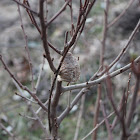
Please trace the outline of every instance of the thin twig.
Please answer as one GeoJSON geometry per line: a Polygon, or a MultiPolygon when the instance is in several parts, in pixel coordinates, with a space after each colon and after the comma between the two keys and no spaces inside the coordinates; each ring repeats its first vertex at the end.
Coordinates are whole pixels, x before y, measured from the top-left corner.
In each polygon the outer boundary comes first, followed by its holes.
{"type": "Polygon", "coordinates": [[[32,83],[32,88],[34,91],[34,81],[33,72],[33,68],[31,60],[31,58],[28,45],[28,40],[27,35],[25,31],[22,19],[20,8],[19,4],[17,4],[18,8],[19,17],[20,17],[21,26],[23,33],[25,41],[25,48],[27,52],[28,60],[29,65],[30,69],[31,76],[32,78],[31,77],[32,81],[31,79],[32,83]]]}
{"type": "Polygon", "coordinates": [[[18,96],[19,96],[24,99],[33,103],[37,104],[38,103],[26,97],[21,95],[16,92],[14,93],[18,96]]]}
{"type": "Polygon", "coordinates": [[[130,91],[130,83],[131,77],[131,73],[129,73],[129,77],[127,86],[126,99],[126,103],[127,105],[127,101],[130,91]]]}
{"type": "MultiPolygon", "coordinates": [[[[90,87],[96,85],[100,83],[107,78],[107,75],[105,75],[96,80],[83,83],[79,84],[72,85],[68,86],[62,88],[62,92],[70,91],[71,90],[80,89],[86,87],[90,87]]],[[[109,74],[110,78],[116,77],[115,76],[120,74],[121,73],[122,73],[131,68],[131,63],[129,63],[129,64],[113,72],[109,74]]],[[[135,60],[136,64],[139,60],[140,62],[140,56],[135,60]]]]}
{"type": "Polygon", "coordinates": [[[23,98],[26,103],[27,104],[30,111],[31,113],[32,111],[32,113],[34,117],[35,118],[25,115],[19,114],[19,115],[32,120],[37,121],[38,121],[39,124],[42,129],[43,130],[46,137],[49,138],[49,136],[47,132],[46,128],[43,124],[42,121],[36,113],[33,108],[31,104],[32,102],[32,97],[30,100],[26,100],[26,98],[23,98]]]}
{"type": "MultiPolygon", "coordinates": [[[[87,139],[87,137],[89,137],[92,133],[93,135],[93,132],[101,126],[105,121],[105,119],[103,119],[100,123],[95,126],[97,127],[94,127],[84,138],[80,139],[83,140],[87,139]]],[[[115,112],[110,113],[106,118],[107,118],[107,119],[111,117],[111,116],[115,114],[115,112]]]]}
{"type": "MultiPolygon", "coordinates": [[[[122,111],[124,107],[123,107],[125,104],[125,109],[126,109],[128,97],[129,95],[129,89],[130,83],[131,73],[129,73],[128,85],[127,86],[126,96],[124,96],[126,97],[122,96],[122,100],[121,98],[119,105],[120,103],[119,108],[120,109],[118,109],[120,113],[122,111]]],[[[114,129],[117,123],[118,119],[117,115],[114,119],[112,124],[111,127],[112,131],[114,129]]]]}
{"type": "Polygon", "coordinates": [[[37,118],[29,116],[28,116],[24,114],[19,113],[19,115],[27,119],[36,121],[37,119],[37,118]]]}
{"type": "Polygon", "coordinates": [[[73,18],[73,14],[72,1],[67,5],[69,5],[71,17],[71,32],[70,30],[71,37],[74,33],[75,29],[74,30],[73,18]]]}
{"type": "MultiPolygon", "coordinates": [[[[26,9],[27,13],[28,13],[29,17],[30,18],[32,23],[36,28],[41,35],[41,31],[38,25],[34,16],[30,10],[26,9]]],[[[30,4],[28,0],[24,0],[24,4],[26,4],[29,8],[30,6],[30,4]]]]}
{"type": "MultiPolygon", "coordinates": [[[[40,27],[39,27],[33,14],[32,15],[32,11],[31,13],[28,9],[26,9],[29,16],[33,25],[35,26],[39,33],[40,35],[41,33],[40,27]]],[[[59,54],[61,55],[61,51],[57,50],[49,41],[47,41],[48,45],[55,51],[59,54]]],[[[28,1],[26,0],[24,0],[24,3],[28,6],[30,7],[30,5],[28,1]]]]}
{"type": "Polygon", "coordinates": [[[123,16],[126,12],[130,6],[131,6],[134,1],[135,0],[130,0],[128,4],[124,10],[113,20],[108,24],[107,28],[109,28],[115,24],[116,24],[118,20],[122,17],[123,17],[123,16]]]}
{"type": "Polygon", "coordinates": [[[75,104],[77,104],[77,102],[81,99],[82,95],[83,95],[87,92],[90,91],[86,88],[82,89],[78,94],[77,96],[76,94],[76,96],[71,103],[70,106],[65,109],[58,118],[58,124],[60,124],[67,114],[68,114],[75,104]]]}
{"type": "Polygon", "coordinates": [[[65,34],[64,47],[65,47],[68,41],[68,33],[70,32],[66,31],[65,34]]]}
{"type": "Polygon", "coordinates": [[[80,37],[81,33],[82,32],[79,32],[75,41],[75,42],[70,50],[71,53],[72,51],[72,54],[74,50],[80,37]]]}
{"type": "Polygon", "coordinates": [[[18,84],[20,88],[28,92],[37,102],[46,112],[47,110],[47,109],[37,96],[36,96],[34,92],[33,92],[25,86],[23,85],[22,84],[19,80],[16,79],[16,78],[12,73],[8,67],[5,63],[3,59],[1,53],[0,55],[0,59],[2,63],[4,68],[9,74],[14,81],[18,84]]]}
{"type": "MultiPolygon", "coordinates": [[[[115,113],[117,116],[121,124],[123,133],[123,135],[126,139],[128,136],[128,135],[125,123],[124,118],[124,116],[121,116],[119,111],[118,111],[116,106],[115,103],[114,99],[113,98],[113,92],[111,79],[108,73],[108,72],[107,70],[108,77],[106,79],[106,86],[108,98],[111,103],[112,106],[115,112],[115,113]]],[[[123,98],[123,102],[125,98],[124,97],[126,96],[123,96],[122,100],[123,98]]]]}
{"type": "Polygon", "coordinates": [[[35,11],[31,9],[31,8],[17,0],[12,0],[15,2],[19,5],[20,5],[25,8],[27,9],[33,13],[38,16],[38,13],[35,11]]]}
{"type": "Polygon", "coordinates": [[[68,105],[67,103],[69,109],[70,106],[71,96],[71,91],[69,91],[68,96],[68,105]]]}
{"type": "Polygon", "coordinates": [[[56,52],[61,55],[62,55],[62,52],[54,47],[48,40],[48,45],[56,52]]]}
{"type": "MultiPolygon", "coordinates": [[[[104,11],[104,26],[103,33],[102,44],[102,48],[100,50],[100,63],[101,69],[99,70],[102,70],[104,66],[104,56],[106,45],[107,31],[108,31],[107,27],[108,23],[108,18],[109,6],[109,2],[111,1],[107,0],[106,1],[106,7],[104,11]]],[[[100,103],[99,103],[101,96],[101,85],[99,82],[98,89],[98,93],[96,103],[96,107],[94,119],[94,128],[98,122],[98,118],[100,103]]],[[[98,130],[94,131],[93,136],[93,140],[96,140],[97,135],[97,131],[98,130]]],[[[109,135],[110,137],[110,132],[109,135]]]]}
{"type": "MultiPolygon", "coordinates": [[[[65,117],[70,111],[73,107],[80,99],[81,97],[89,91],[89,87],[100,83],[105,79],[108,77],[106,76],[101,77],[100,79],[92,81],[94,83],[90,83],[90,85],[87,86],[87,83],[82,84],[84,85],[79,84],[81,85],[77,84],[76,87],[73,85],[69,86],[68,85],[69,89],[63,87],[62,89],[63,93],[64,91],[68,91],[70,90],[82,88],[84,88],[78,93],[71,103],[70,107],[65,109],[62,113],[58,118],[58,123],[61,123],[62,121],[65,117]],[[87,87],[85,88],[82,87],[87,87]]],[[[131,64],[129,64],[120,69],[116,71],[111,73],[110,76],[111,77],[113,77],[127,70],[131,67],[131,64]]],[[[140,60],[140,55],[135,61],[135,63],[138,63],[140,60]]],[[[88,83],[89,84],[89,81],[88,83]]]]}
{"type": "Polygon", "coordinates": [[[139,88],[140,84],[140,80],[138,77],[136,80],[136,83],[133,95],[132,100],[128,114],[128,115],[127,119],[126,124],[129,129],[131,123],[134,112],[136,108],[136,103],[137,95],[139,88]]]}
{"type": "Polygon", "coordinates": [[[77,121],[76,129],[74,139],[75,140],[79,139],[78,138],[80,126],[83,112],[84,108],[85,99],[85,95],[83,95],[81,99],[81,105],[80,106],[79,113],[77,121]]]}
{"type": "Polygon", "coordinates": [[[56,68],[54,66],[53,62],[51,58],[50,53],[48,46],[47,38],[46,29],[44,18],[44,0],[40,0],[39,5],[39,13],[41,28],[41,37],[43,44],[43,45],[45,52],[47,60],[51,69],[54,73],[56,72],[56,68]]]}
{"type": "Polygon", "coordinates": [[[110,127],[109,120],[108,122],[107,116],[104,105],[103,104],[102,100],[100,100],[100,104],[101,108],[105,121],[106,126],[108,133],[108,140],[113,140],[112,133],[110,127]]]}
{"type": "MultiPolygon", "coordinates": [[[[35,19],[33,14],[28,10],[27,11],[27,12],[30,18],[32,23],[36,28],[41,35],[41,31],[35,19]]],[[[55,51],[59,54],[61,55],[61,51],[57,50],[48,40],[48,45],[55,51]]],[[[26,0],[26,4],[30,7],[30,5],[28,1],[26,0]]]]}
{"type": "MultiPolygon", "coordinates": [[[[94,117],[93,124],[94,122],[93,127],[97,127],[96,126],[98,123],[99,110],[100,106],[101,92],[101,84],[98,84],[98,89],[97,93],[99,93],[97,95],[95,107],[94,117]]],[[[93,138],[91,139],[96,140],[97,134],[97,130],[95,130],[93,134],[93,138]]]]}
{"type": "MultiPolygon", "coordinates": [[[[129,47],[129,45],[138,31],[140,27],[140,20],[139,20],[136,26],[135,27],[135,28],[129,37],[129,38],[126,44],[123,48],[119,54],[114,60],[108,67],[108,71],[109,70],[120,60],[121,60],[121,59],[126,52],[129,47]]],[[[105,73],[106,69],[105,69],[97,75],[99,77],[105,73]]]]}
{"type": "Polygon", "coordinates": [[[51,23],[63,12],[71,0],[67,0],[60,10],[47,22],[46,26],[47,28],[50,24],[51,23]]]}
{"type": "MultiPolygon", "coordinates": [[[[43,108],[41,107],[36,111],[37,115],[43,108]]],[[[42,105],[47,106],[49,101],[49,100],[48,100],[42,105]]],[[[48,111],[47,110],[47,112],[48,112],[48,111]]]]}
{"type": "Polygon", "coordinates": [[[102,47],[100,51],[100,64],[102,67],[103,69],[104,65],[104,56],[106,45],[107,32],[108,28],[107,29],[108,22],[108,18],[109,6],[109,2],[111,1],[107,0],[106,1],[106,9],[104,11],[104,25],[103,34],[102,47]]]}
{"type": "Polygon", "coordinates": [[[45,126],[44,126],[42,121],[33,109],[31,103],[30,105],[30,102],[28,106],[33,115],[36,119],[36,122],[37,120],[39,124],[43,131],[44,131],[46,138],[49,138],[49,136],[45,126]]]}
{"type": "Polygon", "coordinates": [[[5,126],[0,122],[0,127],[11,137],[12,137],[13,140],[18,140],[14,137],[16,136],[11,132],[9,132],[5,126]]]}
{"type": "Polygon", "coordinates": [[[53,99],[52,100],[50,114],[51,128],[52,132],[52,136],[51,136],[54,140],[57,139],[58,131],[57,133],[58,129],[58,125],[57,120],[56,111],[58,104],[61,93],[61,89],[62,81],[57,81],[56,92],[54,95],[53,99]]]}
{"type": "Polygon", "coordinates": [[[40,68],[39,74],[35,87],[36,92],[37,91],[40,83],[41,77],[44,67],[45,60],[43,56],[43,62],[41,67],[40,68]]]}

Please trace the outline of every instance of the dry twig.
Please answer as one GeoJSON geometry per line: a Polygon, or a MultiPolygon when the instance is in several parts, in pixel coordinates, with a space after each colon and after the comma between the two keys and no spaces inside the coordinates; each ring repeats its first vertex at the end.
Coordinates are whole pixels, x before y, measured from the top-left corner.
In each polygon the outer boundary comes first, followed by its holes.
{"type": "MultiPolygon", "coordinates": [[[[100,83],[99,85],[98,83],[98,88],[96,101],[95,108],[94,117],[93,124],[94,122],[93,127],[97,127],[96,126],[98,123],[99,110],[100,106],[101,92],[102,89],[100,88],[102,88],[100,83]]],[[[93,140],[96,140],[97,136],[97,128],[93,133],[93,140]]]]}
{"type": "Polygon", "coordinates": [[[84,108],[85,98],[85,94],[83,97],[82,95],[81,102],[78,118],[77,121],[76,129],[74,139],[75,140],[79,139],[78,138],[80,126],[83,112],[84,108]]]}
{"type": "Polygon", "coordinates": [[[107,116],[103,103],[101,99],[100,101],[101,109],[105,120],[106,128],[107,126],[108,136],[108,140],[113,140],[112,133],[109,122],[107,118],[107,116]]]}
{"type": "Polygon", "coordinates": [[[108,24],[107,28],[113,27],[112,26],[116,23],[117,23],[118,20],[122,17],[123,17],[123,16],[126,12],[130,6],[131,6],[134,1],[135,0],[130,0],[127,6],[126,5],[126,9],[125,7],[124,10],[114,19],[108,24]]]}

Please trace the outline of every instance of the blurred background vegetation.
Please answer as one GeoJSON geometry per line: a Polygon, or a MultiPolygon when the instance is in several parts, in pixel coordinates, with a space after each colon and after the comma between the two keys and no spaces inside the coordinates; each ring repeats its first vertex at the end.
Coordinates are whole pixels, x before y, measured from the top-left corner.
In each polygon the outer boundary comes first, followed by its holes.
{"type": "MultiPolygon", "coordinates": [[[[0,5],[0,50],[8,66],[11,70],[22,83],[30,88],[31,88],[31,76],[29,72],[27,57],[27,53],[25,49],[25,43],[23,34],[20,25],[20,21],[17,9],[17,4],[10,0],[1,0],[0,5]]],[[[15,92],[20,94],[15,84],[7,73],[3,68],[2,64],[0,62],[0,120],[5,126],[9,132],[14,132],[18,140],[40,140],[44,135],[37,122],[38,121],[32,121],[18,114],[32,116],[27,106],[25,101],[15,94],[15,92]]],[[[103,27],[103,20],[105,4],[105,0],[98,0],[95,4],[87,19],[85,28],[78,42],[74,53],[77,58],[79,57],[79,61],[81,69],[81,74],[80,79],[77,83],[88,81],[91,76],[98,70],[103,27]]],[[[105,63],[106,65],[110,64],[122,49],[130,34],[132,32],[140,17],[140,5],[139,7],[136,1],[125,14],[114,26],[109,29],[106,43],[105,58],[105,63]]],[[[39,33],[37,32],[35,28],[31,23],[25,9],[21,8],[24,25],[28,38],[28,44],[32,62],[33,64],[34,80],[36,83],[43,61],[43,49],[39,33]]],[[[59,49],[63,49],[65,32],[70,30],[70,11],[68,7],[49,27],[48,32],[48,40],[59,49]]],[[[80,125],[79,140],[85,136],[93,127],[93,122],[97,89],[95,85],[86,96],[85,99],[84,107],[81,124],[80,125]]],[[[60,137],[64,140],[72,140],[74,137],[80,105],[80,101],[72,110],[69,115],[65,118],[60,127],[60,137]]],[[[52,74],[46,61],[45,60],[44,68],[41,76],[41,80],[37,92],[37,94],[44,103],[48,97],[48,92],[52,78],[52,74]]],[[[127,85],[129,70],[113,79],[113,91],[115,95],[115,100],[117,104],[120,99],[125,88],[126,90],[127,85]]],[[[140,54],[139,42],[140,34],[138,34],[136,38],[131,43],[129,49],[121,61],[117,65],[117,69],[129,63],[132,56],[136,56],[140,54]]],[[[111,0],[109,12],[109,22],[113,19],[127,6],[128,0],[111,0]]],[[[131,127],[134,133],[131,138],[135,140],[140,138],[140,107],[138,107],[133,123],[131,127]]],[[[52,0],[48,5],[48,16],[49,20],[62,6],[65,0],[52,0]]],[[[98,139],[107,139],[107,131],[105,125],[102,125],[98,130],[98,139]]],[[[67,104],[67,92],[62,97],[58,109],[58,113],[62,112],[65,108],[67,104]]],[[[104,87],[103,88],[102,98],[105,99],[104,103],[108,114],[113,111],[106,97],[106,93],[104,87]]],[[[74,23],[76,23],[78,12],[79,1],[73,1],[73,7],[74,23]]],[[[7,134],[0,127],[0,140],[11,140],[7,134]]],[[[113,133],[114,139],[120,139],[120,127],[118,124],[113,133]]],[[[43,123],[47,125],[47,114],[41,111],[39,115],[44,121],[43,123]]],[[[29,0],[33,8],[34,9],[38,10],[38,0],[29,0]]],[[[51,50],[55,61],[57,67],[60,56],[51,50]]],[[[73,99],[79,90],[71,92],[73,99]]],[[[133,91],[134,80],[131,80],[131,90],[133,91]]],[[[25,97],[30,97],[28,93],[22,91],[25,97]]],[[[99,122],[103,119],[102,113],[100,113],[99,122]]],[[[38,110],[38,105],[33,105],[34,109],[38,110]]],[[[86,139],[91,140],[91,136],[86,139]]],[[[112,121],[114,116],[109,120],[112,121]]],[[[140,99],[140,91],[138,97],[140,99]]]]}

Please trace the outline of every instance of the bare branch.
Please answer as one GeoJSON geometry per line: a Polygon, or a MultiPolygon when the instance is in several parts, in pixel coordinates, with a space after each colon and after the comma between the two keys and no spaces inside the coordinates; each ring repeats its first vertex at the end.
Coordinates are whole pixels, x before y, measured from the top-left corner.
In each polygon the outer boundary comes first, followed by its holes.
{"type": "Polygon", "coordinates": [[[51,23],[63,12],[66,8],[70,1],[73,1],[71,0],[67,0],[60,10],[47,22],[46,27],[48,27],[50,23],[51,23]]]}
{"type": "Polygon", "coordinates": [[[39,14],[41,27],[41,36],[43,44],[44,49],[45,51],[46,57],[48,61],[49,65],[51,69],[54,73],[56,72],[56,68],[54,66],[51,58],[50,53],[48,46],[47,37],[45,24],[44,17],[44,0],[40,0],[39,4],[40,4],[39,14]]]}
{"type": "Polygon", "coordinates": [[[48,45],[56,52],[61,55],[62,55],[62,52],[57,49],[48,41],[48,45]]]}
{"type": "Polygon", "coordinates": [[[20,5],[25,8],[27,9],[33,13],[38,16],[38,13],[35,11],[31,9],[31,8],[17,0],[12,0],[15,2],[19,5],[20,5]]]}
{"type": "Polygon", "coordinates": [[[1,53],[0,55],[0,59],[3,65],[5,70],[8,72],[12,79],[14,79],[14,81],[18,84],[20,88],[28,92],[37,102],[46,112],[47,110],[47,109],[40,100],[35,94],[34,92],[30,91],[27,87],[22,85],[22,83],[19,83],[21,82],[16,79],[16,78],[11,72],[5,63],[3,59],[1,53]]]}
{"type": "Polygon", "coordinates": [[[51,126],[50,130],[52,130],[52,136],[50,136],[54,139],[57,139],[57,133],[58,125],[57,121],[56,110],[59,100],[61,93],[61,87],[62,81],[57,81],[56,92],[54,95],[53,99],[52,100],[51,108],[50,113],[50,118],[47,118],[51,120],[48,122],[51,122],[51,124],[48,125],[51,126]]]}
{"type": "Polygon", "coordinates": [[[106,9],[104,11],[104,25],[103,34],[102,47],[100,51],[100,64],[102,67],[103,69],[104,65],[104,56],[106,43],[107,33],[108,27],[107,29],[108,19],[109,6],[109,2],[111,1],[107,0],[106,1],[106,9]]]}
{"type": "MultiPolygon", "coordinates": [[[[129,46],[130,42],[131,42],[138,31],[140,27],[140,20],[139,20],[135,28],[129,37],[129,38],[126,44],[119,54],[113,62],[108,66],[108,70],[112,68],[123,56],[126,52],[129,46]]],[[[104,74],[106,70],[105,68],[104,70],[97,75],[98,76],[100,76],[104,74]]]]}
{"type": "Polygon", "coordinates": [[[24,114],[19,113],[20,116],[30,120],[32,120],[36,121],[37,119],[38,118],[28,116],[24,114]]]}
{"type": "MultiPolygon", "coordinates": [[[[95,126],[97,127],[95,127],[83,138],[80,140],[86,140],[86,138],[90,136],[92,133],[93,135],[93,132],[101,126],[105,121],[105,119],[103,119],[100,123],[95,126]]],[[[115,112],[110,113],[106,118],[107,118],[107,119],[111,117],[111,116],[115,114],[115,112]]]]}
{"type": "MultiPolygon", "coordinates": [[[[102,89],[101,84],[98,84],[98,89],[97,94],[98,92],[96,99],[95,109],[94,116],[93,124],[94,122],[93,127],[97,127],[96,126],[98,123],[99,110],[100,106],[101,92],[101,87],[102,89]]],[[[95,130],[93,134],[93,140],[96,140],[97,134],[97,130],[95,130]]]]}
{"type": "MultiPolygon", "coordinates": [[[[33,13],[32,15],[32,11],[31,13],[30,11],[26,9],[27,12],[30,18],[32,23],[36,28],[41,35],[41,31],[36,21],[36,18],[35,20],[33,13]]],[[[59,54],[61,55],[61,51],[57,50],[49,41],[47,41],[48,45],[55,51],[59,54]]],[[[26,0],[24,1],[26,5],[27,4],[30,8],[30,5],[28,1],[26,0]]]]}
{"type": "Polygon", "coordinates": [[[116,24],[118,20],[122,17],[123,17],[123,16],[126,12],[130,6],[131,6],[134,1],[135,0],[130,0],[127,6],[119,15],[120,16],[118,16],[108,24],[107,28],[109,28],[115,24],[115,22],[116,24]]]}
{"type": "Polygon", "coordinates": [[[108,140],[113,140],[112,133],[110,127],[109,121],[108,121],[106,112],[103,104],[102,100],[100,100],[101,110],[102,110],[105,121],[106,127],[107,127],[108,135],[108,140]]]}
{"type": "MultiPolygon", "coordinates": [[[[72,85],[65,87],[62,88],[62,92],[64,92],[72,90],[79,89],[87,87],[90,87],[96,85],[100,83],[107,78],[107,75],[105,75],[96,80],[83,83],[79,84],[72,85]]],[[[109,74],[110,78],[116,77],[115,76],[120,74],[121,73],[122,73],[127,70],[131,68],[131,63],[129,63],[129,64],[113,72],[109,74]]],[[[140,55],[135,61],[136,63],[140,61],[140,55]]]]}
{"type": "Polygon", "coordinates": [[[28,115],[18,114],[21,116],[31,120],[38,121],[39,124],[42,129],[43,130],[46,137],[47,138],[49,138],[49,136],[45,126],[44,126],[42,121],[33,109],[32,104],[31,106],[31,101],[27,101],[25,98],[25,101],[27,104],[30,111],[30,113],[31,111],[34,117],[26,116],[28,115]]]}
{"type": "MultiPolygon", "coordinates": [[[[126,96],[124,91],[124,95],[122,96],[122,100],[121,98],[119,105],[120,103],[119,108],[119,110],[118,108],[119,112],[120,112],[124,110],[124,106],[126,111],[127,102],[129,94],[129,90],[131,75],[131,73],[129,73],[129,76],[127,88],[126,94],[126,96]]],[[[111,126],[112,131],[116,125],[117,121],[118,121],[118,117],[116,116],[113,121],[112,125],[111,126]]]]}
{"type": "Polygon", "coordinates": [[[43,56],[43,62],[41,67],[40,68],[39,74],[35,87],[36,92],[38,89],[39,84],[41,79],[41,77],[44,67],[45,59],[44,61],[45,58],[43,56]]]}
{"type": "MultiPolygon", "coordinates": [[[[43,108],[41,107],[36,111],[37,115],[43,108]]],[[[42,105],[46,106],[47,106],[47,105],[49,102],[49,100],[48,100],[42,105]]]]}
{"type": "Polygon", "coordinates": [[[127,105],[127,101],[130,91],[130,83],[131,77],[131,73],[129,73],[129,77],[127,86],[126,99],[126,103],[127,105]]]}
{"type": "Polygon", "coordinates": [[[36,104],[38,103],[28,98],[21,95],[16,92],[14,93],[18,96],[19,96],[25,100],[29,101],[36,104]]]}
{"type": "MultiPolygon", "coordinates": [[[[63,87],[62,90],[63,92],[72,90],[77,89],[78,89],[83,88],[77,95],[76,96],[73,100],[69,108],[66,108],[63,112],[58,118],[58,124],[61,123],[61,122],[69,112],[76,103],[77,105],[77,103],[81,97],[89,91],[89,87],[90,87],[92,86],[100,83],[107,78],[107,75],[105,75],[100,78],[96,80],[88,82],[81,84],[74,85],[68,86],[68,90],[67,87],[63,87]],[[85,88],[82,87],[87,87],[85,88]]],[[[131,63],[127,65],[120,69],[113,72],[109,75],[110,77],[111,78],[127,70],[131,67],[131,63]]],[[[136,63],[140,62],[140,56],[135,60],[135,64],[136,63]]]]}
{"type": "MultiPolygon", "coordinates": [[[[77,26],[76,30],[74,34],[71,38],[69,42],[68,42],[64,48],[63,55],[62,59],[61,60],[55,75],[55,77],[52,84],[50,92],[49,102],[48,107],[48,118],[50,118],[50,110],[51,102],[51,98],[55,83],[56,80],[60,69],[65,57],[69,50],[75,42],[75,41],[77,37],[77,35],[80,29],[83,29],[85,24],[86,18],[90,11],[96,0],[93,0],[89,5],[89,7],[86,6],[84,10],[85,12],[87,7],[88,8],[86,13],[83,19],[81,21],[81,19],[77,22],[77,26]],[[79,21],[79,25],[78,23],[79,21]]],[[[81,11],[80,15],[83,14],[83,11],[81,11]]],[[[50,120],[49,123],[50,125],[50,120]]],[[[81,31],[82,33],[82,30],[81,31]]]]}
{"type": "Polygon", "coordinates": [[[39,117],[33,109],[30,103],[29,104],[28,106],[34,117],[35,117],[43,131],[44,131],[44,133],[46,136],[46,138],[49,138],[49,136],[45,126],[44,127],[43,123],[39,117]]]}
{"type": "Polygon", "coordinates": [[[79,115],[78,116],[76,129],[74,139],[75,140],[79,139],[78,138],[79,132],[81,121],[82,116],[84,107],[85,99],[85,95],[83,95],[81,99],[81,103],[79,111],[79,115]]]}
{"type": "Polygon", "coordinates": [[[29,65],[30,69],[31,76],[32,78],[31,77],[32,81],[31,79],[32,83],[32,88],[34,91],[34,81],[33,72],[33,68],[31,60],[31,58],[28,46],[28,42],[27,39],[28,41],[27,35],[25,31],[22,19],[22,17],[19,4],[17,4],[18,8],[19,15],[21,24],[21,26],[23,33],[25,41],[25,48],[27,52],[28,60],[29,65]]]}
{"type": "Polygon", "coordinates": [[[140,84],[140,78],[136,78],[136,83],[133,95],[132,100],[128,114],[128,116],[126,122],[127,127],[129,128],[131,123],[134,112],[136,108],[136,101],[139,88],[140,84]]]}
{"type": "Polygon", "coordinates": [[[7,129],[1,122],[0,120],[0,127],[11,137],[12,137],[13,140],[17,140],[15,137],[15,135],[7,130],[7,129]]]}
{"type": "MultiPolygon", "coordinates": [[[[116,106],[115,103],[114,99],[113,98],[113,93],[112,84],[109,74],[108,77],[106,79],[106,85],[108,98],[111,103],[112,106],[115,112],[115,113],[117,116],[121,124],[123,133],[123,137],[126,138],[128,137],[128,135],[125,123],[124,118],[124,113],[123,116],[121,116],[119,111],[118,111],[116,106]]],[[[125,95],[124,93],[122,100],[123,98],[123,102],[124,102],[125,96],[125,95]]],[[[108,70],[107,73],[108,75],[108,70]]],[[[124,108],[124,103],[123,105],[124,108]]]]}

